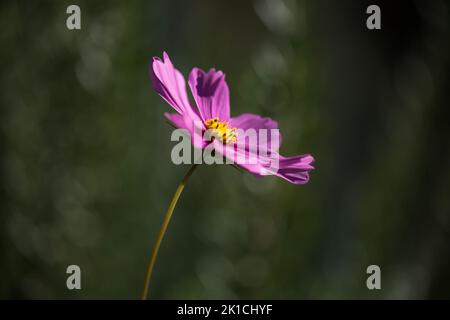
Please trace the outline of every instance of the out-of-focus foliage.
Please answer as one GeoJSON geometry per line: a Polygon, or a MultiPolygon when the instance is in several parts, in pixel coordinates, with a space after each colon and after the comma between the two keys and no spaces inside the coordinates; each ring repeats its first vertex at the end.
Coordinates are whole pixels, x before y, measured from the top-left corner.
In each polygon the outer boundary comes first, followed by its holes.
{"type": "Polygon", "coordinates": [[[170,108],[152,91],[148,77],[149,59],[165,50],[186,76],[192,66],[219,68],[226,73],[231,92],[232,115],[249,111],[278,119],[283,137],[283,154],[313,153],[317,168],[307,186],[295,186],[272,177],[258,179],[227,166],[201,166],[193,176],[176,210],[156,264],[150,298],[450,298],[450,194],[449,73],[450,5],[443,1],[394,1],[382,3],[382,30],[370,31],[365,28],[366,2],[262,0],[248,1],[77,1],[82,10],[82,29],[74,32],[65,28],[67,1],[6,1],[0,5],[0,104],[0,298],[137,298],[142,287],[146,262],[164,213],[177,184],[189,167],[173,165],[170,160],[170,128],[162,116],[170,108]],[[82,291],[66,290],[66,266],[77,263],[82,268],[82,291]],[[366,290],[366,268],[375,263],[382,269],[382,291],[366,290]]]}

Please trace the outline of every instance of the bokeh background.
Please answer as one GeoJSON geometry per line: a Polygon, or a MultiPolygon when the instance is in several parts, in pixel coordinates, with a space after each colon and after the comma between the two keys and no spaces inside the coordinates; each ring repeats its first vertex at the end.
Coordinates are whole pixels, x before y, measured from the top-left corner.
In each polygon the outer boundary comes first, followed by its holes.
{"type": "Polygon", "coordinates": [[[0,8],[0,162],[0,298],[69,299],[138,298],[142,287],[146,263],[169,200],[188,166],[175,166],[170,162],[171,130],[162,115],[171,108],[152,90],[148,76],[149,59],[165,50],[185,76],[195,66],[224,70],[231,92],[232,115],[250,112],[272,117],[279,122],[284,139],[281,151],[287,155],[310,153],[316,157],[316,169],[308,185],[294,186],[273,177],[258,179],[227,166],[203,166],[195,172],[176,209],[155,268],[150,298],[346,299],[450,298],[450,128],[449,123],[450,5],[448,1],[299,1],[277,0],[231,1],[79,1],[2,1],[0,8]],[[370,31],[366,28],[366,7],[373,3],[381,6],[382,30],[370,31]],[[82,9],[82,30],[66,30],[67,5],[77,3],[82,9]],[[66,268],[75,263],[82,269],[82,291],[66,289],[66,268]],[[381,266],[382,290],[369,291],[366,287],[366,267],[372,264],[381,266]]]}

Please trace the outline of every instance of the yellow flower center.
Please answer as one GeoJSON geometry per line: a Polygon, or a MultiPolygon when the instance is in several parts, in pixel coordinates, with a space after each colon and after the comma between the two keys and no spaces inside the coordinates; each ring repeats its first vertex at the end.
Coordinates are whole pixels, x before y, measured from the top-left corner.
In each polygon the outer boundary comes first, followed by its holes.
{"type": "Polygon", "coordinates": [[[205,121],[205,125],[207,129],[211,129],[214,136],[215,137],[219,139],[224,143],[225,143],[229,144],[236,143],[237,139],[237,137],[236,128],[231,128],[228,122],[223,121],[219,121],[219,117],[214,117],[216,118],[209,119],[205,121]]]}

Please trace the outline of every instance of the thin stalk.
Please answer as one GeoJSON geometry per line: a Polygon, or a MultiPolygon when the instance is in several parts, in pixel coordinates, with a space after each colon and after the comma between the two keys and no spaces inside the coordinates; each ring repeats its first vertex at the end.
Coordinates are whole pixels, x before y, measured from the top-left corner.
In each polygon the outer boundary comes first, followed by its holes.
{"type": "Polygon", "coordinates": [[[159,231],[157,239],[148,262],[145,278],[144,287],[141,296],[141,300],[146,300],[148,295],[149,286],[153,269],[161,243],[169,223],[173,212],[176,206],[178,200],[187,182],[192,174],[195,170],[198,165],[194,164],[188,171],[179,185],[171,201],[168,209],[166,213],[161,227],[159,231]]]}

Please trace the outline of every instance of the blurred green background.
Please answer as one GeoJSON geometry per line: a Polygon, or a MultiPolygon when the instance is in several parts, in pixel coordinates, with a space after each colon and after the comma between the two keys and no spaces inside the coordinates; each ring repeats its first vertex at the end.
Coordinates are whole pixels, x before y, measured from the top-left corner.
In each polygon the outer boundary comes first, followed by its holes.
{"type": "Polygon", "coordinates": [[[225,71],[230,89],[232,116],[249,111],[278,119],[283,137],[282,154],[312,153],[317,161],[309,185],[295,186],[274,177],[258,179],[227,166],[202,166],[195,172],[175,211],[156,265],[149,298],[341,299],[354,298],[450,298],[450,128],[449,124],[450,4],[444,1],[375,1],[382,9],[382,30],[370,31],[365,27],[368,1],[299,1],[277,0],[233,1],[4,1],[0,6],[0,99],[0,298],[56,298],[60,299],[139,298],[146,264],[168,203],[188,166],[174,166],[170,159],[172,129],[162,115],[171,108],[152,90],[148,75],[149,60],[166,50],[185,77],[194,65],[206,69],[214,67],[225,71]],[[66,27],[66,7],[74,3],[81,7],[82,30],[69,32],[66,27]],[[66,289],[66,268],[73,263],[82,269],[82,291],[66,289]],[[366,267],[372,264],[380,265],[382,290],[369,291],[366,287],[366,267]]]}

